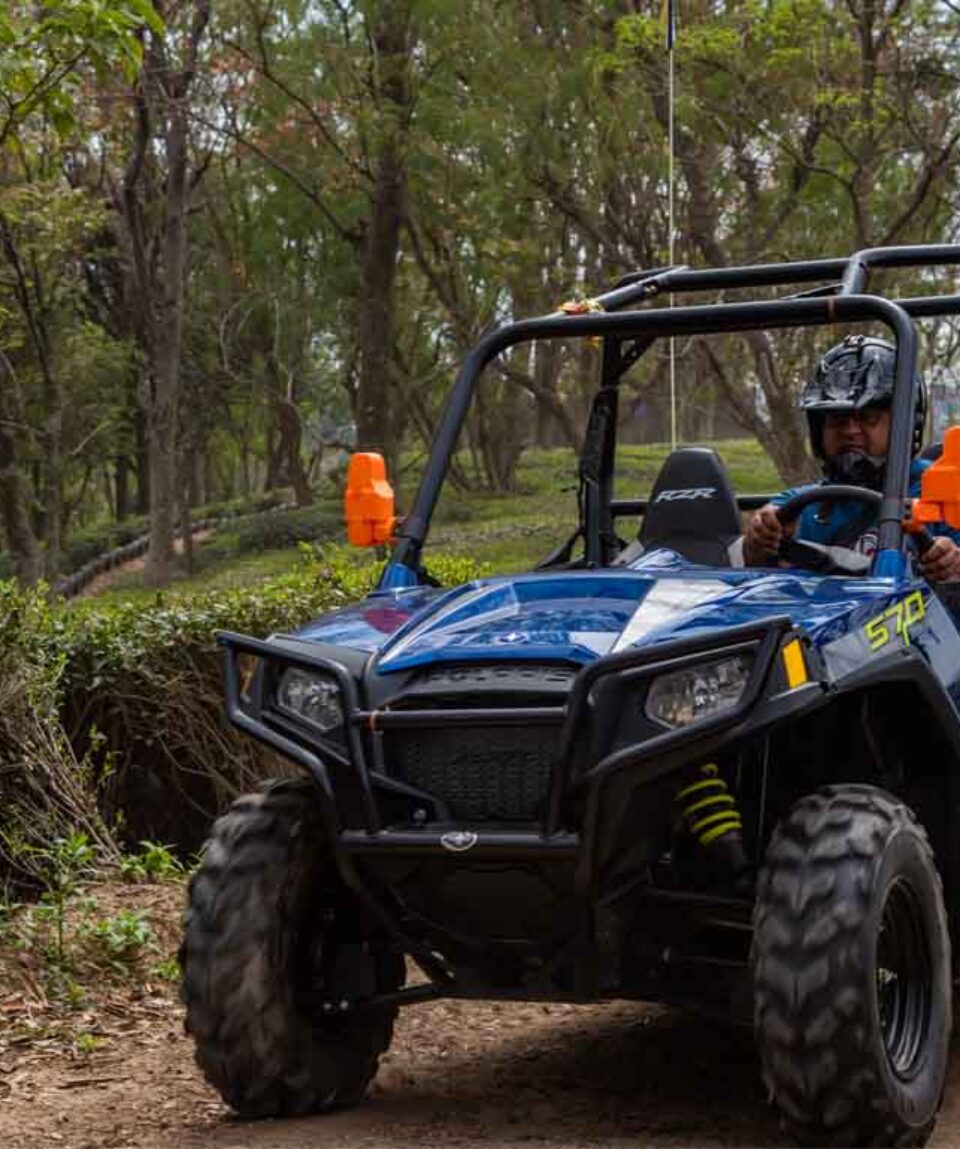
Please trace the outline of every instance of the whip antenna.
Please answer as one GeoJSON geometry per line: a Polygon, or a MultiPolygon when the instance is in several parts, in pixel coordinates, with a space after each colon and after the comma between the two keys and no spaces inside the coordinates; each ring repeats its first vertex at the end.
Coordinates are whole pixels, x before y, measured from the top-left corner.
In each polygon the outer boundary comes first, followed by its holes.
{"type": "MultiPolygon", "coordinates": [[[[676,23],[675,0],[667,0],[667,15],[666,42],[668,61],[668,266],[674,266],[675,236],[675,157],[674,134],[675,98],[675,51],[676,23]]],[[[677,446],[677,407],[675,338],[672,334],[669,340],[669,361],[671,449],[675,450],[677,446]]],[[[673,307],[674,300],[672,291],[669,297],[669,307],[673,307]]]]}

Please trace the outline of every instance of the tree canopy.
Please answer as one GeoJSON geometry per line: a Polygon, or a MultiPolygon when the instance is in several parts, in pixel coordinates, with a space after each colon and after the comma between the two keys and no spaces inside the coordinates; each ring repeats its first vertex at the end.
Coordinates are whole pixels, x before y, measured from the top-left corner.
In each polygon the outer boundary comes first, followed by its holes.
{"type": "MultiPolygon", "coordinates": [[[[594,294],[627,270],[664,264],[667,254],[667,57],[660,0],[221,0],[51,0],[12,2],[0,11],[0,515],[7,547],[24,582],[57,573],[65,533],[96,518],[151,512],[155,581],[168,577],[173,529],[194,504],[286,484],[306,503],[326,450],[358,441],[398,458],[429,440],[458,357],[493,321],[551,311],[563,299],[594,294]]],[[[699,266],[842,254],[869,245],[949,240],[956,235],[960,111],[956,6],[937,0],[683,0],[676,49],[677,260],[699,266]]],[[[786,480],[810,471],[794,402],[798,377],[815,352],[809,333],[776,344],[758,335],[683,345],[678,368],[683,437],[735,429],[758,436],[786,480]]],[[[520,453],[530,443],[579,444],[597,371],[590,349],[561,346],[515,353],[501,363],[471,421],[456,481],[510,489],[520,453]]],[[[648,418],[637,434],[664,436],[664,358],[656,357],[627,380],[648,418]]],[[[942,360],[946,343],[931,339],[927,353],[942,360]]]]}

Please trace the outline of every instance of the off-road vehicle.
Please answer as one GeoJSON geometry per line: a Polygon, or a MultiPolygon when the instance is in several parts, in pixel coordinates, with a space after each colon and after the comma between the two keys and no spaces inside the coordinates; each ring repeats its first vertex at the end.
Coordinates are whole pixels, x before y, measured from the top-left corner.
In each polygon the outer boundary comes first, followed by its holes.
{"type": "Polygon", "coordinates": [[[873,250],[845,259],[703,271],[669,269],[630,276],[587,308],[507,325],[483,338],[462,365],[412,508],[396,528],[379,459],[361,458],[352,475],[347,508],[354,538],[394,543],[377,590],[361,602],[269,640],[222,633],[229,720],[303,770],[302,780],[276,782],[238,801],[216,823],[191,886],[182,954],[187,1023],[204,1074],[242,1116],[321,1111],[360,1099],[390,1041],[397,1007],[442,997],[583,1002],[623,998],[673,1003],[753,1023],[765,1080],[787,1126],[802,1143],[818,1145],[923,1145],[941,1104],[951,1029],[952,942],[960,893],[960,637],[948,592],[918,575],[923,521],[960,522],[960,428],[951,431],[912,508],[907,500],[918,383],[915,318],[960,311],[956,296],[893,300],[864,292],[870,267],[960,263],[960,247],[873,250]],[[742,512],[759,501],[736,497],[719,457],[707,448],[682,448],[669,455],[648,500],[614,498],[619,380],[658,338],[836,324],[885,325],[897,345],[890,446],[883,492],[824,484],[781,507],[786,522],[810,503],[853,499],[878,507],[878,547],[870,560],[794,543],[780,566],[749,570],[733,565],[742,512]],[[481,371],[506,349],[529,340],[599,339],[600,377],[580,459],[577,531],[530,573],[439,590],[421,563],[430,521],[481,371]],[[649,305],[668,292],[784,286],[799,295],[668,308],[649,305]],[[405,986],[410,961],[424,975],[405,986]]]}

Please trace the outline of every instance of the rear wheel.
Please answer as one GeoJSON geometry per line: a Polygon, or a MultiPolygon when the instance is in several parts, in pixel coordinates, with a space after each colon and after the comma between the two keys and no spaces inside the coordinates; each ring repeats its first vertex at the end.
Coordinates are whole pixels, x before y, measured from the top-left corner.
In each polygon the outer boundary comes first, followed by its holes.
{"type": "Polygon", "coordinates": [[[325,842],[311,782],[283,782],[238,800],[215,824],[200,867],[191,882],[181,956],[187,1031],[195,1038],[197,1064],[227,1102],[244,1117],[265,1117],[321,1111],[359,1101],[391,1040],[396,1007],[351,1010],[353,1001],[398,988],[404,979],[403,959],[365,924],[365,916],[339,881],[325,842]]]}
{"type": "Polygon", "coordinates": [[[754,924],[755,1029],[765,1080],[789,1130],[801,1144],[821,1146],[921,1146],[933,1129],[946,1075],[951,1023],[950,943],[940,880],[926,835],[911,812],[892,796],[869,786],[833,786],[801,800],[773,834],[759,882],[754,924]]]}

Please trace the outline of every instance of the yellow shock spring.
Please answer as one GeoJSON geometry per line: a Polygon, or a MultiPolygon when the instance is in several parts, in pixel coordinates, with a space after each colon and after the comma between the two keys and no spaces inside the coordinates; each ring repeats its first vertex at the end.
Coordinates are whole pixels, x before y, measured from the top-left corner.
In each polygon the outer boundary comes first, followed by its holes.
{"type": "Polygon", "coordinates": [[[742,831],[742,820],[734,798],[730,793],[726,782],[719,774],[718,768],[713,763],[702,766],[698,771],[699,779],[679,791],[675,799],[681,806],[681,811],[690,832],[703,847],[715,842],[742,831]]]}

